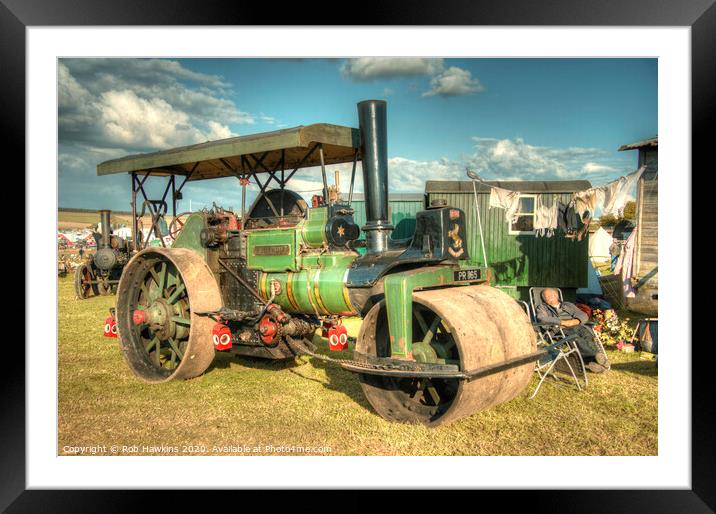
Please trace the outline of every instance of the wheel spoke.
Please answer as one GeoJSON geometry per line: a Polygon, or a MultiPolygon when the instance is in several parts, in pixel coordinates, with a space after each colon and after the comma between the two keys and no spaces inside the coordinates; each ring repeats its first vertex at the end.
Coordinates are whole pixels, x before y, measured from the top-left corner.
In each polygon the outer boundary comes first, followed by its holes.
{"type": "Polygon", "coordinates": [[[144,299],[148,301],[150,301],[150,295],[149,290],[146,283],[142,282],[141,286],[140,287],[141,291],[144,295],[144,299]]]}
{"type": "Polygon", "coordinates": [[[150,268],[150,270],[149,270],[153,280],[158,286],[160,283],[160,278],[157,272],[154,268],[150,268]]]}
{"type": "Polygon", "coordinates": [[[415,386],[413,390],[410,394],[410,398],[414,400],[414,401],[418,401],[424,396],[423,392],[422,381],[421,379],[417,379],[416,383],[415,381],[415,386]]]}
{"type": "Polygon", "coordinates": [[[185,288],[185,284],[181,283],[176,288],[172,294],[167,298],[167,303],[172,304],[174,304],[180,295],[184,292],[185,288]]]}
{"type": "Polygon", "coordinates": [[[428,327],[421,312],[415,308],[414,313],[416,318],[424,334],[428,331],[428,327]]]}
{"type": "Polygon", "coordinates": [[[173,338],[169,338],[168,341],[171,348],[174,353],[178,356],[180,360],[183,359],[183,354],[179,348],[178,347],[173,338]]]}
{"type": "Polygon", "coordinates": [[[147,352],[148,353],[150,352],[152,347],[156,345],[158,341],[158,339],[155,335],[152,340],[145,344],[145,349],[147,352]]]}
{"type": "Polygon", "coordinates": [[[167,263],[162,261],[161,265],[158,284],[159,286],[160,296],[164,296],[163,292],[166,286],[165,281],[166,281],[167,269],[167,263]]]}
{"type": "Polygon", "coordinates": [[[171,318],[173,322],[183,325],[190,326],[192,321],[188,318],[184,318],[180,316],[175,316],[171,318]]]}
{"type": "Polygon", "coordinates": [[[436,315],[432,322],[423,339],[422,344],[429,344],[432,340],[435,334],[436,330],[438,326],[441,321],[440,317],[436,315]]]}
{"type": "Polygon", "coordinates": [[[157,336],[153,339],[156,341],[155,348],[155,361],[157,366],[161,368],[160,358],[161,342],[157,336]]]}
{"type": "Polygon", "coordinates": [[[440,401],[440,397],[436,389],[431,380],[427,380],[425,389],[429,394],[434,404],[435,405],[439,405],[440,401]]]}

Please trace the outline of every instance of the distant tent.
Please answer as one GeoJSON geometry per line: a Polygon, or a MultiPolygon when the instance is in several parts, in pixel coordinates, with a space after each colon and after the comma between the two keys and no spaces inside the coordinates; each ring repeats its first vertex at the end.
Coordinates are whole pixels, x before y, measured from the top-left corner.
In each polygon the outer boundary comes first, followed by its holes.
{"type": "Polygon", "coordinates": [[[86,246],[92,247],[96,246],[96,240],[93,234],[91,233],[82,238],[86,246]]]}
{"type": "MultiPolygon", "coordinates": [[[[592,263],[592,259],[587,259],[587,265],[588,283],[586,288],[580,288],[575,292],[579,295],[602,295],[602,290],[600,285],[598,272],[597,272],[592,263]]],[[[591,247],[591,240],[590,245],[591,247]]]]}
{"type": "Polygon", "coordinates": [[[597,262],[604,262],[610,260],[610,256],[609,249],[613,241],[613,239],[605,229],[601,227],[594,233],[590,235],[588,248],[590,258],[597,262]]]}
{"type": "Polygon", "coordinates": [[[126,239],[130,239],[132,235],[132,231],[130,227],[120,227],[114,231],[114,234],[119,237],[122,238],[126,239]]]}
{"type": "Polygon", "coordinates": [[[75,246],[73,241],[64,234],[63,233],[59,233],[57,234],[58,244],[60,241],[64,241],[67,246],[71,247],[75,246]]]}

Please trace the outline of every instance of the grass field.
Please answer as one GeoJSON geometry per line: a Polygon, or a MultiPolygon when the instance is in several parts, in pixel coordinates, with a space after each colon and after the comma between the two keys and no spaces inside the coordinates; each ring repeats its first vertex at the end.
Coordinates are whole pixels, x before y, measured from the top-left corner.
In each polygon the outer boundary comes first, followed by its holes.
{"type": "MultiPolygon", "coordinates": [[[[276,454],[276,448],[298,446],[318,455],[657,455],[657,374],[655,362],[640,361],[638,355],[610,352],[613,370],[603,375],[589,374],[589,389],[579,393],[574,387],[548,380],[534,400],[527,399],[538,382],[534,376],[528,389],[512,401],[438,429],[387,422],[374,413],[364,398],[355,375],[313,359],[287,365],[220,354],[206,374],[189,381],[175,381],[160,385],[148,385],[135,378],[120,356],[117,339],[102,337],[103,323],[114,300],[113,296],[75,300],[71,276],[59,278],[58,324],[59,328],[59,408],[58,447],[60,455],[74,453],[69,447],[102,445],[110,455],[112,445],[127,446],[130,454],[157,455],[167,451],[149,447],[176,447],[179,454],[226,454],[226,446],[233,447],[235,456],[249,449],[254,454],[276,454]]],[[[349,330],[356,335],[359,321],[350,324],[349,330]]],[[[323,352],[327,353],[325,341],[315,337],[323,352]]]]}

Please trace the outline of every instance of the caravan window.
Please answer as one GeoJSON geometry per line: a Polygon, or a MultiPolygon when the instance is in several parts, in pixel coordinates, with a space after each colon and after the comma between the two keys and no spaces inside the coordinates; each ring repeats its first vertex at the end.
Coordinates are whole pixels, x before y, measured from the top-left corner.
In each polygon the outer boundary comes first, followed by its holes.
{"type": "Polygon", "coordinates": [[[521,194],[519,200],[519,204],[516,221],[510,224],[509,233],[511,235],[530,234],[534,234],[534,224],[536,196],[527,194],[521,194]]]}

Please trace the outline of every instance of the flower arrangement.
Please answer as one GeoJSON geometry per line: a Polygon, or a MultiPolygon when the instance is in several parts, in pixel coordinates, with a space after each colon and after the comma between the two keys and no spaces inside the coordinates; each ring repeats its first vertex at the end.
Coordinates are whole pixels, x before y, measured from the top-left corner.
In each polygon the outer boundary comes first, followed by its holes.
{"type": "Polygon", "coordinates": [[[599,310],[601,309],[593,309],[593,317],[595,322],[594,331],[604,345],[610,345],[615,346],[619,349],[630,341],[634,334],[634,329],[628,325],[628,319],[620,320],[613,309],[599,310]]]}

